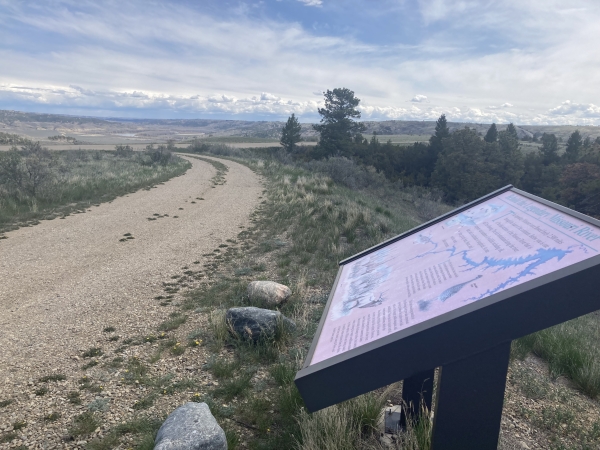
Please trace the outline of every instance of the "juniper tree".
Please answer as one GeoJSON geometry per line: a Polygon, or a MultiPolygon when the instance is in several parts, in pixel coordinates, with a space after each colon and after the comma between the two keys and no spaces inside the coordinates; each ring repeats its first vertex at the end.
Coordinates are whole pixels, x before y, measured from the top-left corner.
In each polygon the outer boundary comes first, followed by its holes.
{"type": "Polygon", "coordinates": [[[280,142],[283,148],[288,152],[294,152],[296,149],[296,144],[301,141],[301,126],[297,119],[293,113],[288,119],[285,125],[282,129],[282,132],[280,142]]]}
{"type": "Polygon", "coordinates": [[[450,136],[450,132],[448,127],[446,117],[443,113],[436,122],[435,133],[431,137],[429,141],[430,147],[435,153],[439,153],[443,149],[443,145],[442,141],[450,136]]]}
{"type": "Polygon", "coordinates": [[[583,144],[582,139],[580,132],[576,129],[570,136],[568,140],[565,152],[564,157],[567,163],[573,163],[577,161],[579,157],[580,150],[583,144]]]}
{"type": "Polygon", "coordinates": [[[496,142],[498,137],[498,133],[497,128],[495,123],[492,123],[485,136],[484,139],[486,142],[491,143],[496,142]]]}
{"type": "Polygon", "coordinates": [[[558,151],[558,142],[556,136],[553,134],[544,133],[541,139],[542,145],[540,151],[544,165],[548,165],[556,162],[559,160],[558,151]]]}

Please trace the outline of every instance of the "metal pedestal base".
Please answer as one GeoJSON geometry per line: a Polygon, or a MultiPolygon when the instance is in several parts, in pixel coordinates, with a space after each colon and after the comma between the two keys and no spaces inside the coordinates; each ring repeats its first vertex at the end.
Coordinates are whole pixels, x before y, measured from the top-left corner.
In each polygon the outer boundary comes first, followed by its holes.
{"type": "Polygon", "coordinates": [[[507,342],[489,350],[455,362],[442,367],[437,387],[432,440],[432,450],[497,450],[511,344],[507,342]]]}
{"type": "MultiPolygon", "coordinates": [[[[419,414],[421,398],[423,398],[424,403],[428,410],[431,411],[432,404],[433,388],[435,369],[425,371],[403,381],[402,398],[409,412],[415,417],[419,414]]],[[[400,427],[405,428],[406,426],[406,420],[405,411],[403,411],[400,421],[400,427]]]]}

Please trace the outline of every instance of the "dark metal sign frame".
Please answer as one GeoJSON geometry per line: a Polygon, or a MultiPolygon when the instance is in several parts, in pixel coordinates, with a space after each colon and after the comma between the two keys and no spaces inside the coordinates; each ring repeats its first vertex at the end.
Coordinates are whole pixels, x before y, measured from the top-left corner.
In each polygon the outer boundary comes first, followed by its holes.
{"type": "MultiPolygon", "coordinates": [[[[522,191],[509,185],[444,215],[340,262],[340,268],[303,368],[298,372],[295,381],[309,411],[313,412],[404,379],[429,373],[436,367],[447,368],[448,376],[439,385],[452,384],[452,372],[465,376],[464,362],[477,357],[481,376],[491,376],[498,371],[497,367],[506,367],[500,375],[503,398],[510,342],[515,339],[600,309],[600,255],[595,256],[507,289],[477,301],[312,365],[310,364],[333,298],[344,265],[399,240],[406,238],[448,218],[507,191],[511,191],[600,228],[600,221],[522,191]],[[490,375],[484,371],[494,368],[490,375]]],[[[491,405],[495,402],[497,411],[499,382],[495,380],[496,387],[474,384],[473,388],[485,403],[485,390],[495,390],[496,400],[489,398],[491,405]]],[[[443,392],[439,392],[436,416],[440,414],[444,397],[451,398],[443,392]]],[[[498,424],[482,429],[481,436],[500,428],[498,424]]],[[[456,448],[442,444],[434,436],[434,448],[456,448]]],[[[436,428],[444,428],[440,417],[436,417],[436,428]]],[[[465,447],[461,448],[491,448],[492,442],[489,446],[465,447]]],[[[461,392],[461,396],[468,396],[469,392],[461,392]]]]}

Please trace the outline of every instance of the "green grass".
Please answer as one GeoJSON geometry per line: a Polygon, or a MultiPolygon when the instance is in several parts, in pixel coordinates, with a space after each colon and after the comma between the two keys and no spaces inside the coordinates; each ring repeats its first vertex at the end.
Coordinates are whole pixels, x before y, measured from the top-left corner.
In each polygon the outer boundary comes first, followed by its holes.
{"type": "Polygon", "coordinates": [[[67,396],[69,403],[76,405],[80,405],[82,402],[79,391],[70,391],[67,395],[67,396]]]}
{"type": "Polygon", "coordinates": [[[279,386],[291,385],[295,377],[298,368],[294,364],[287,362],[289,363],[281,363],[274,365],[269,368],[269,372],[275,381],[279,386]]]}
{"type": "Polygon", "coordinates": [[[594,313],[518,339],[513,345],[513,354],[517,357],[522,358],[530,351],[546,360],[552,377],[565,376],[571,379],[580,390],[592,398],[597,398],[600,393],[600,349],[597,344],[600,339],[600,317],[594,313]]]}
{"type": "Polygon", "coordinates": [[[245,396],[247,392],[251,387],[251,380],[253,376],[253,373],[243,373],[237,377],[225,381],[220,384],[219,387],[214,390],[214,395],[221,398],[226,401],[230,401],[236,397],[240,398],[245,396]]]}
{"type": "MultiPolygon", "coordinates": [[[[287,448],[310,449],[310,444],[302,442],[303,401],[293,383],[293,378],[316,329],[327,296],[321,292],[329,290],[336,274],[338,261],[415,226],[420,222],[419,213],[408,195],[393,195],[387,188],[377,192],[354,190],[338,185],[325,175],[309,172],[298,167],[286,166],[271,160],[245,162],[268,180],[263,202],[253,217],[253,227],[241,232],[236,240],[241,251],[233,260],[207,261],[207,267],[218,267],[219,276],[211,275],[203,287],[185,293],[184,308],[211,311],[207,329],[202,333],[209,350],[215,352],[207,367],[220,384],[209,392],[209,396],[225,402],[242,398],[248,401],[236,409],[241,421],[256,428],[249,444],[250,448],[273,449],[287,448]],[[281,333],[271,341],[252,344],[231,336],[224,318],[224,308],[251,305],[246,296],[246,284],[264,271],[280,273],[274,280],[290,286],[294,294],[280,309],[283,314],[295,320],[298,330],[293,333],[281,333]],[[265,380],[252,378],[258,367],[269,375],[265,380]],[[225,348],[233,351],[233,357],[224,358],[218,354],[225,348]]],[[[337,422],[345,414],[350,418],[347,425],[334,425],[339,434],[348,437],[336,446],[317,446],[313,448],[349,449],[356,448],[372,439],[375,423],[383,405],[380,398],[372,396],[358,399],[344,410],[336,410],[337,422]]],[[[322,417],[315,414],[314,430],[323,430],[322,417]]],[[[236,431],[224,425],[234,436],[236,431]]]]}
{"type": "Polygon", "coordinates": [[[102,355],[103,353],[101,348],[96,347],[92,347],[83,353],[82,356],[85,358],[97,357],[102,355]]]}
{"type": "Polygon", "coordinates": [[[34,393],[37,396],[43,396],[49,392],[49,390],[47,387],[43,386],[35,390],[34,393]]]}
{"type": "MultiPolygon", "coordinates": [[[[253,225],[238,234],[235,259],[214,257],[204,264],[219,275],[210,275],[206,284],[185,293],[184,308],[208,312],[209,324],[202,337],[207,341],[207,348],[215,354],[206,368],[221,382],[205,398],[215,398],[222,402],[242,397],[248,402],[238,408],[239,420],[254,427],[254,438],[250,439],[249,448],[273,449],[288,448],[305,448],[299,423],[302,412],[303,402],[293,380],[306,347],[310,342],[323,309],[322,292],[330,289],[337,270],[338,261],[417,225],[420,220],[414,203],[383,188],[380,192],[357,191],[338,185],[325,175],[310,172],[301,168],[282,165],[272,160],[245,162],[269,181],[260,208],[252,215],[253,225]],[[274,338],[254,344],[232,336],[224,319],[224,310],[229,307],[252,305],[246,296],[247,283],[264,272],[273,273],[274,268],[281,277],[273,280],[291,286],[294,295],[278,309],[297,323],[297,330],[291,333],[281,329],[274,338]],[[271,376],[254,382],[252,377],[258,367],[271,376]],[[232,353],[231,357],[216,356],[225,350],[232,353]]],[[[359,442],[371,437],[379,411],[380,400],[369,397],[353,409],[350,429],[341,427],[359,442]]],[[[335,449],[356,448],[342,446],[318,447],[335,449]]],[[[227,255],[231,248],[222,246],[223,254],[227,255]]],[[[233,436],[236,432],[225,426],[233,436]]]]}
{"type": "Polygon", "coordinates": [[[91,433],[99,427],[100,423],[97,417],[91,412],[86,412],[79,415],[74,418],[70,427],[69,428],[69,434],[76,437],[86,435],[91,433]]]}
{"type": "Polygon", "coordinates": [[[66,376],[63,374],[53,374],[51,375],[44,376],[39,379],[40,382],[59,381],[62,381],[66,380],[66,376]]]}
{"type": "Polygon", "coordinates": [[[57,162],[52,168],[53,178],[34,195],[20,193],[16,195],[0,187],[0,232],[32,224],[39,220],[67,216],[75,212],[83,212],[92,205],[113,200],[115,198],[144,188],[148,188],[182,174],[190,167],[190,163],[180,158],[175,158],[167,165],[148,165],[143,163],[138,154],[128,157],[116,156],[114,152],[80,151],[51,151],[57,162]]]}
{"type": "Polygon", "coordinates": [[[124,381],[130,384],[136,384],[141,383],[142,385],[145,381],[145,377],[148,372],[148,367],[144,364],[137,358],[130,358],[127,363],[126,368],[123,374],[124,381]]]}
{"type": "Polygon", "coordinates": [[[44,417],[44,421],[47,422],[53,422],[58,420],[61,416],[62,415],[58,412],[53,412],[45,416],[44,417]]]}
{"type": "Polygon", "coordinates": [[[158,328],[159,331],[166,331],[164,332],[175,330],[185,323],[187,319],[187,316],[181,315],[177,315],[169,319],[160,324],[158,328]]]}
{"type": "Polygon", "coordinates": [[[14,431],[18,431],[27,427],[27,422],[22,420],[21,421],[17,421],[12,424],[13,429],[14,431]]]}
{"type": "Polygon", "coordinates": [[[208,365],[209,369],[215,378],[220,379],[224,379],[231,378],[239,370],[241,365],[240,361],[236,360],[229,361],[222,358],[214,358],[208,365]]]}
{"type": "Polygon", "coordinates": [[[138,401],[133,405],[133,409],[136,410],[142,410],[150,408],[154,403],[158,396],[157,394],[153,393],[151,393],[138,401]]]}
{"type": "Polygon", "coordinates": [[[8,433],[1,435],[0,436],[0,443],[8,443],[17,438],[18,437],[17,433],[13,432],[8,432],[8,433]]]}

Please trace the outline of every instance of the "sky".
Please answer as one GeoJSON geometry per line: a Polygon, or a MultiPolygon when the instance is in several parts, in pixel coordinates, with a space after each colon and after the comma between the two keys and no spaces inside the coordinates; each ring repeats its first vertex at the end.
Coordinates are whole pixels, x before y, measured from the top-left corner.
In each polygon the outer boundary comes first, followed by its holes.
{"type": "Polygon", "coordinates": [[[450,121],[485,123],[600,125],[600,0],[343,0],[185,1],[34,1],[0,0],[0,109],[107,117],[152,118],[204,118],[250,120],[283,120],[293,113],[303,122],[318,122],[324,91],[340,87],[351,89],[359,99],[363,120],[434,120],[444,113],[450,121]]]}

